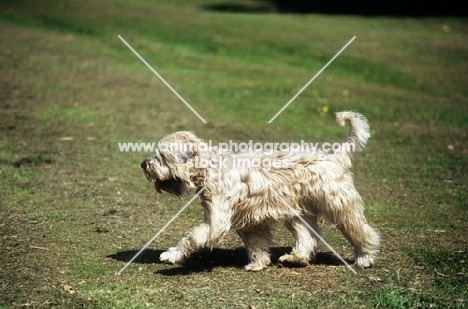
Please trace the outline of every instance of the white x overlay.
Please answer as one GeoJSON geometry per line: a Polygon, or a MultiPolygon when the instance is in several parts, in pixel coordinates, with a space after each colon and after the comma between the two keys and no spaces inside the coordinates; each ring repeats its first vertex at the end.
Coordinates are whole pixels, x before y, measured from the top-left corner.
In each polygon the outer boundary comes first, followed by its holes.
{"type": "Polygon", "coordinates": [[[188,107],[202,122],[206,124],[207,123],[192,106],[188,103],[186,101],[183,97],[179,95],[175,89],[168,83],[165,80],[159,73],[152,68],[144,58],[140,56],[138,52],[128,43],[119,35],[118,37],[135,55],[153,72],[170,90],[188,107]]]}
{"type": "MultiPolygon", "coordinates": [[[[143,247],[130,261],[126,263],[124,267],[116,274],[119,275],[155,240],[156,239],[202,192],[206,188],[202,187],[193,198],[176,213],[143,247]]],[[[207,123],[196,111],[192,106],[188,103],[170,86],[159,73],[152,68],[145,59],[138,54],[138,52],[119,35],[118,38],[142,61],[165,85],[189,108],[203,123],[207,123]]],[[[320,235],[314,228],[310,226],[294,208],[286,202],[284,198],[274,191],[272,190],[275,195],[282,200],[283,203],[288,206],[292,213],[304,223],[316,237],[320,239],[340,260],[344,264],[355,274],[357,273],[350,264],[345,261],[320,235]]],[[[355,35],[341,50],[337,52],[333,58],[317,73],[309,81],[306,85],[302,87],[294,97],[287,103],[283,107],[268,123],[272,123],[308,86],[340,55],[354,40],[356,37],[355,35]]]]}
{"type": "Polygon", "coordinates": [[[300,89],[296,95],[287,103],[283,106],[283,107],[274,117],[270,119],[268,123],[272,123],[292,102],[313,82],[325,69],[330,64],[349,46],[356,37],[357,36],[354,36],[334,57],[317,73],[310,79],[308,83],[300,89]]]}

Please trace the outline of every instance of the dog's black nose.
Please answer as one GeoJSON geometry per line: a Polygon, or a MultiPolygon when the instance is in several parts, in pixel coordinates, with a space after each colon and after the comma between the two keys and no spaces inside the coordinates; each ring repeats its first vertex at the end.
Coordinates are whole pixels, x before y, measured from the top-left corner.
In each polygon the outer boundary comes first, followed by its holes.
{"type": "Polygon", "coordinates": [[[147,167],[146,161],[143,161],[141,164],[141,168],[146,169],[146,165],[147,167]]]}

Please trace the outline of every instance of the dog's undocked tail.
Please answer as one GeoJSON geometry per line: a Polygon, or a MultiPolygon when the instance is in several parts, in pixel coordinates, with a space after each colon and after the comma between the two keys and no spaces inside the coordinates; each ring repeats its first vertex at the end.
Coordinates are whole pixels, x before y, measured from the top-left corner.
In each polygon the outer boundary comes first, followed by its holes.
{"type": "Polygon", "coordinates": [[[354,112],[348,111],[341,112],[335,113],[336,120],[340,126],[344,126],[346,124],[346,120],[348,120],[350,124],[350,128],[348,134],[346,138],[343,142],[342,150],[347,153],[351,154],[353,152],[362,151],[364,148],[370,135],[369,125],[367,120],[362,114],[354,112]]]}

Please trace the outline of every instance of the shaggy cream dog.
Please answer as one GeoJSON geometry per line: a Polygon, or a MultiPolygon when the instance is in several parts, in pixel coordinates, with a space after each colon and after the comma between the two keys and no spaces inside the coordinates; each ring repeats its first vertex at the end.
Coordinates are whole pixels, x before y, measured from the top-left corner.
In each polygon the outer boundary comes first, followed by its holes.
{"type": "Polygon", "coordinates": [[[367,224],[363,211],[363,202],[353,183],[351,168],[352,150],[359,151],[363,149],[370,135],[366,118],[360,114],[352,112],[336,112],[336,119],[342,127],[347,119],[350,124],[349,132],[340,149],[331,154],[320,152],[289,152],[279,151],[268,153],[221,153],[216,149],[209,149],[206,143],[190,132],[179,132],[168,135],[160,141],[154,156],[143,161],[141,165],[148,180],[153,181],[157,192],[165,191],[178,196],[188,195],[191,188],[204,188],[201,197],[204,214],[204,222],[190,231],[188,235],[180,240],[178,244],[160,255],[160,260],[169,263],[181,263],[192,253],[204,247],[212,247],[231,230],[235,230],[243,240],[249,257],[249,264],[244,267],[248,270],[257,271],[271,264],[269,250],[272,240],[271,227],[279,222],[283,222],[297,240],[291,253],[280,256],[279,263],[300,266],[306,266],[313,259],[318,247],[319,237],[309,229],[319,230],[317,219],[320,215],[335,224],[354,248],[355,265],[365,267],[372,265],[379,250],[379,234],[367,224]],[[240,166],[236,163],[240,158],[270,162],[270,166],[247,164],[240,166]],[[298,212],[304,220],[297,217],[298,212]]]}

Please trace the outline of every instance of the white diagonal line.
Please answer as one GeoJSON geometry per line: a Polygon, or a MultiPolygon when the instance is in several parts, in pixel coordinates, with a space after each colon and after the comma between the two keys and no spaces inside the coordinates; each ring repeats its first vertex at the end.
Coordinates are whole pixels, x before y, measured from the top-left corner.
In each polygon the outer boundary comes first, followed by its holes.
{"type": "Polygon", "coordinates": [[[203,186],[200,190],[191,200],[177,212],[177,214],[172,217],[166,224],[166,225],[161,228],[143,247],[121,270],[116,274],[119,275],[138,257],[155,239],[173,222],[195,199],[197,197],[203,192],[205,188],[203,186]]]}
{"type": "Polygon", "coordinates": [[[330,63],[334,61],[337,56],[345,49],[349,46],[356,37],[355,35],[335,56],[312,78],[302,89],[300,89],[298,93],[275,115],[268,123],[272,122],[291,104],[309,85],[311,83],[315,80],[330,63]]]}
{"type": "Polygon", "coordinates": [[[277,197],[281,199],[284,204],[288,206],[295,216],[299,218],[319,239],[342,261],[354,274],[358,273],[353,269],[351,265],[344,260],[330,245],[326,242],[314,228],[310,226],[292,206],[287,203],[283,197],[279,195],[276,191],[272,190],[271,190],[277,197]]]}
{"type": "Polygon", "coordinates": [[[197,112],[192,106],[183,99],[183,97],[178,94],[175,89],[172,88],[169,83],[166,82],[163,77],[148,64],[143,57],[142,57],[119,35],[118,37],[135,55],[153,72],[170,90],[188,107],[202,122],[206,124],[207,123],[197,112]]]}

